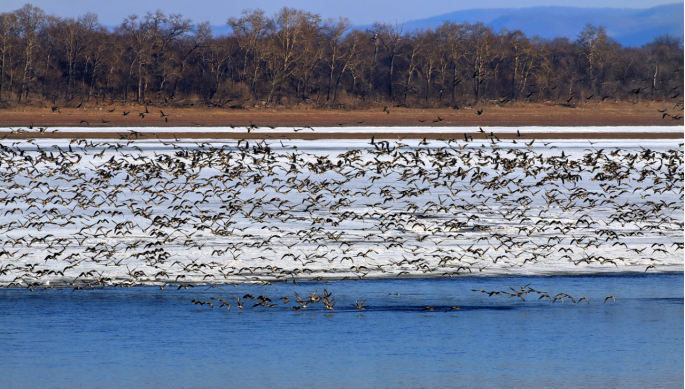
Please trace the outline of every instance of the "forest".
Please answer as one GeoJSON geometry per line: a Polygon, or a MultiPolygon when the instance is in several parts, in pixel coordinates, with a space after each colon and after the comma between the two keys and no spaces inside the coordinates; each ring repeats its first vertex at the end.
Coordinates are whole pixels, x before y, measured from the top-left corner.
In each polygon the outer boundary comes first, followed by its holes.
{"type": "Polygon", "coordinates": [[[320,15],[285,7],[271,17],[261,10],[246,10],[238,17],[227,18],[230,34],[215,36],[209,23],[196,23],[179,15],[159,11],[141,16],[131,15],[113,29],[102,25],[95,14],[87,13],[77,18],[61,18],[28,4],[17,10],[0,14],[0,107],[132,103],[160,106],[203,106],[233,108],[312,106],[321,108],[358,109],[380,103],[409,107],[450,107],[527,102],[568,105],[622,101],[681,101],[683,90],[683,45],[680,37],[660,36],[641,48],[622,47],[600,26],[587,25],[575,39],[529,37],[518,31],[495,31],[483,24],[445,22],[436,29],[404,31],[401,24],[377,23],[365,30],[355,29],[347,18],[321,20],[320,15]]]}

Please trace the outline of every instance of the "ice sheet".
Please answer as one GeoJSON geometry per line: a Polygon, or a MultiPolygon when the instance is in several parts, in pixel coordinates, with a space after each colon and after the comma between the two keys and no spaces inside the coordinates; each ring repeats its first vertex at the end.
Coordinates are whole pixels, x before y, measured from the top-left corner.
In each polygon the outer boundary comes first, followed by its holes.
{"type": "Polygon", "coordinates": [[[279,141],[197,141],[79,141],[58,140],[4,141],[0,161],[0,239],[0,285],[16,287],[134,285],[149,284],[185,287],[190,285],[251,282],[268,283],[298,280],[365,279],[389,277],[444,277],[663,271],[683,271],[683,147],[674,140],[535,141],[532,145],[503,141],[494,145],[483,142],[406,141],[369,144],[369,140],[279,141]]]}

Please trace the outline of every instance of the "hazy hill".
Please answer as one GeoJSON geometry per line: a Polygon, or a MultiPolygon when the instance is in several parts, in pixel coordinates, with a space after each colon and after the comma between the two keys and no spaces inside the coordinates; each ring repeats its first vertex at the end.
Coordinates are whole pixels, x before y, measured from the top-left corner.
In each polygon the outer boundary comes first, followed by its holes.
{"type": "Polygon", "coordinates": [[[658,35],[669,34],[683,38],[684,3],[674,3],[645,9],[555,7],[535,7],[515,9],[474,9],[442,14],[434,17],[406,22],[402,28],[406,32],[421,29],[434,28],[446,21],[475,23],[480,21],[492,27],[497,31],[503,28],[511,30],[520,30],[530,37],[537,35],[544,38],[564,37],[575,38],[587,23],[605,26],[609,35],[625,46],[640,46],[651,41],[658,35]]]}
{"type": "MultiPolygon", "coordinates": [[[[586,8],[550,6],[546,7],[482,9],[473,9],[447,13],[424,19],[404,22],[403,31],[408,32],[418,29],[434,28],[446,21],[475,23],[482,22],[498,31],[504,28],[511,30],[521,30],[528,37],[539,36],[544,38],[565,37],[574,39],[587,23],[605,26],[609,35],[625,46],[640,46],[653,40],[658,35],[669,34],[683,38],[684,2],[643,9],[617,8],[586,8]]],[[[211,27],[215,35],[228,34],[231,30],[227,25],[211,27]]],[[[354,26],[358,29],[372,28],[371,26],[354,26]]]]}

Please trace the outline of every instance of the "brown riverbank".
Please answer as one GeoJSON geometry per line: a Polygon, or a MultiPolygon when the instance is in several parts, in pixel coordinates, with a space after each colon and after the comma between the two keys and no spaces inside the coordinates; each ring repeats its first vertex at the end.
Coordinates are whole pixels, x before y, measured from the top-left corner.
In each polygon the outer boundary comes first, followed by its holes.
{"type": "Polygon", "coordinates": [[[262,127],[300,127],[304,126],[321,127],[357,127],[361,126],[402,127],[463,127],[486,126],[664,126],[683,125],[682,108],[675,108],[673,103],[646,102],[637,104],[612,102],[603,104],[579,104],[574,107],[531,103],[508,106],[483,105],[472,108],[449,109],[389,108],[384,111],[384,107],[368,110],[348,111],[298,108],[288,109],[274,109],[268,108],[244,110],[216,108],[162,108],[148,107],[149,114],[142,118],[139,114],[147,109],[139,105],[117,105],[97,107],[61,108],[53,113],[52,108],[20,107],[0,110],[0,127],[84,127],[84,133],[95,127],[215,127],[256,125],[262,127]],[[661,109],[670,115],[664,118],[661,109]],[[160,111],[167,115],[166,121],[160,111]]]}
{"type": "Polygon", "coordinates": [[[522,143],[528,143],[534,139],[581,139],[585,140],[608,139],[668,139],[683,140],[683,133],[671,132],[594,132],[590,133],[570,132],[530,132],[524,131],[520,136],[516,133],[495,133],[487,132],[483,133],[470,131],[464,132],[437,133],[428,131],[424,132],[408,132],[378,131],[346,133],[342,132],[324,132],[272,133],[260,131],[247,133],[199,132],[156,132],[152,131],[138,132],[100,132],[96,131],[84,132],[22,132],[18,133],[0,132],[0,139],[119,139],[215,139],[219,140],[256,139],[296,139],[311,140],[334,139],[369,139],[373,136],[377,139],[444,139],[463,140],[467,139],[477,142],[494,142],[498,140],[517,140],[522,143]]]}

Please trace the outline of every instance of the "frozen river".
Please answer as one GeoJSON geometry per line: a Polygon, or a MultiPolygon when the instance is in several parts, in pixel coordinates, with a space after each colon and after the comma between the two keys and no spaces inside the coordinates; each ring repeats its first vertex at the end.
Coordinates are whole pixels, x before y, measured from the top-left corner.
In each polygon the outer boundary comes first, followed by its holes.
{"type": "Polygon", "coordinates": [[[280,140],[248,141],[147,140],[129,141],[51,140],[2,141],[0,153],[0,240],[0,285],[29,288],[61,287],[84,288],[143,285],[182,287],[200,284],[274,283],[313,280],[524,275],[583,274],[627,272],[683,272],[683,144],[672,140],[522,140],[495,141],[437,140],[280,140]]]}
{"type": "MultiPolygon", "coordinates": [[[[366,140],[188,140],[1,140],[0,145],[0,336],[4,356],[0,369],[4,387],[322,387],[683,387],[683,145],[681,140],[501,140],[495,135],[477,141],[385,139],[377,135],[366,140]]],[[[627,132],[665,131],[639,127],[620,130],[627,132]]],[[[516,133],[517,128],[486,130],[516,133]]]]}

